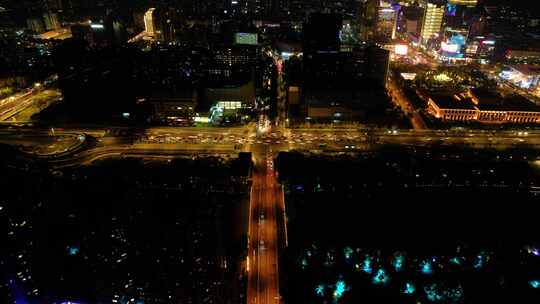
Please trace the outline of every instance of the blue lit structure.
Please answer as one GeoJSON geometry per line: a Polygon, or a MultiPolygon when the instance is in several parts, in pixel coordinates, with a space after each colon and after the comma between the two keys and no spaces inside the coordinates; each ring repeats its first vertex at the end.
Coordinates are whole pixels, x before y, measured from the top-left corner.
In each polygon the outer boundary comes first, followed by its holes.
{"type": "Polygon", "coordinates": [[[407,282],[406,284],[405,282],[405,288],[404,286],[403,293],[406,294],[413,294],[416,290],[415,286],[411,283],[407,282]]]}
{"type": "Polygon", "coordinates": [[[315,289],[315,292],[317,296],[323,297],[324,295],[324,286],[323,284],[319,284],[315,289]]]}
{"type": "Polygon", "coordinates": [[[446,16],[456,16],[457,10],[457,6],[455,4],[449,3],[448,3],[446,7],[446,16]]]}
{"type": "Polygon", "coordinates": [[[479,269],[483,267],[487,259],[487,256],[485,252],[481,252],[476,258],[474,263],[473,266],[475,269],[479,269]]]}
{"type": "Polygon", "coordinates": [[[372,268],[371,263],[372,265],[372,261],[371,257],[367,256],[366,256],[362,264],[362,271],[368,274],[371,274],[373,269],[372,268]]]}
{"type": "Polygon", "coordinates": [[[441,301],[443,300],[443,296],[438,289],[436,284],[432,284],[425,287],[424,286],[424,291],[428,300],[433,302],[437,301],[441,301]]]}
{"type": "Polygon", "coordinates": [[[336,300],[342,297],[345,291],[347,290],[345,282],[342,280],[338,280],[335,286],[335,290],[333,294],[333,295],[336,300]]]}
{"type": "Polygon", "coordinates": [[[29,304],[28,300],[27,299],[25,291],[23,287],[17,283],[17,279],[13,278],[8,280],[9,287],[8,287],[14,299],[16,304],[29,304]]]}
{"type": "Polygon", "coordinates": [[[462,265],[462,258],[460,257],[455,257],[451,259],[450,262],[450,263],[455,265],[460,266],[462,265]]]}
{"type": "Polygon", "coordinates": [[[77,255],[79,251],[79,248],[74,246],[69,246],[67,247],[68,253],[71,256],[77,255]]]}
{"type": "Polygon", "coordinates": [[[352,257],[353,251],[353,249],[349,247],[345,247],[344,250],[344,255],[346,260],[348,260],[352,257]]]}
{"type": "Polygon", "coordinates": [[[307,267],[308,263],[306,259],[304,257],[302,260],[301,258],[300,264],[303,270],[304,269],[307,267]]]}
{"type": "Polygon", "coordinates": [[[424,274],[428,274],[429,275],[433,273],[433,271],[432,266],[430,261],[424,261],[420,264],[421,268],[421,272],[424,274]]]}
{"type": "Polygon", "coordinates": [[[529,284],[532,288],[536,289],[540,288],[540,280],[531,280],[530,282],[529,280],[529,284]]]}
{"type": "Polygon", "coordinates": [[[400,253],[396,255],[395,255],[394,259],[392,263],[395,270],[397,272],[401,271],[403,269],[404,259],[405,259],[403,255],[400,253]]]}
{"type": "Polygon", "coordinates": [[[377,285],[380,284],[385,284],[388,282],[389,278],[385,271],[382,268],[378,270],[377,273],[373,279],[373,283],[377,285]]]}
{"type": "Polygon", "coordinates": [[[431,284],[424,287],[424,291],[428,300],[432,302],[436,302],[453,303],[458,302],[462,300],[463,294],[463,290],[460,285],[454,288],[448,288],[442,289],[436,284],[431,284]]]}
{"type": "Polygon", "coordinates": [[[463,290],[461,286],[458,286],[458,287],[447,290],[444,291],[444,294],[445,300],[449,300],[451,302],[456,302],[462,299],[463,295],[463,290]]]}
{"type": "Polygon", "coordinates": [[[327,252],[325,260],[324,265],[328,267],[333,265],[334,263],[334,257],[332,253],[331,252],[327,252]]]}

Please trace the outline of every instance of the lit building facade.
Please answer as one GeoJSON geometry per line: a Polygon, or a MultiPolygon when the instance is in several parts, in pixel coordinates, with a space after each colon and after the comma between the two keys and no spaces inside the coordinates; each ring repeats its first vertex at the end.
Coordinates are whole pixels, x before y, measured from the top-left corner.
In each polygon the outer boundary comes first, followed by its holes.
{"type": "Polygon", "coordinates": [[[399,10],[399,6],[395,6],[385,1],[381,1],[378,7],[377,13],[376,32],[376,40],[379,42],[388,42],[396,37],[396,33],[397,19],[399,10]]]}
{"type": "Polygon", "coordinates": [[[448,0],[448,2],[449,4],[460,5],[471,7],[475,7],[477,5],[478,1],[479,0],[448,0]]]}
{"type": "Polygon", "coordinates": [[[45,31],[43,23],[40,18],[31,18],[27,19],[27,29],[32,32],[36,34],[39,34],[44,32],[45,31]]]}
{"type": "Polygon", "coordinates": [[[453,96],[433,96],[428,98],[428,112],[439,119],[447,121],[458,121],[462,122],[473,121],[504,123],[540,123],[540,109],[533,105],[508,106],[496,104],[486,104],[478,103],[478,99],[455,95],[453,96]]]}
{"type": "Polygon", "coordinates": [[[368,41],[374,38],[376,30],[377,16],[379,4],[379,0],[359,0],[357,4],[358,6],[358,10],[357,14],[359,33],[359,40],[368,41]]]}
{"type": "Polygon", "coordinates": [[[477,0],[448,0],[446,7],[444,25],[445,29],[451,31],[455,31],[466,32],[466,36],[468,36],[472,26],[474,19],[475,12],[475,8],[477,5],[477,0]]]}
{"type": "Polygon", "coordinates": [[[46,12],[48,13],[43,14],[43,18],[46,30],[55,30],[60,28],[60,23],[58,19],[58,15],[54,13],[50,12],[46,12]]]}
{"type": "Polygon", "coordinates": [[[157,30],[156,28],[155,19],[155,14],[156,10],[155,8],[151,8],[144,14],[144,18],[145,32],[149,35],[155,35],[157,30]]]}
{"type": "Polygon", "coordinates": [[[427,2],[426,4],[424,16],[422,26],[420,38],[421,38],[421,43],[425,43],[431,38],[435,35],[439,35],[441,30],[444,14],[445,9],[444,5],[427,2]]]}

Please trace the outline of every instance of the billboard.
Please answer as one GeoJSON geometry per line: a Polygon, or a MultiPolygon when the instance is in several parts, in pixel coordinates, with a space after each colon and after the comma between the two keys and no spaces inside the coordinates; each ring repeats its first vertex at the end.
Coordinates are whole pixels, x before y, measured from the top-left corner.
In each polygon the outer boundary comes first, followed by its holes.
{"type": "Polygon", "coordinates": [[[237,33],[236,32],[234,42],[235,40],[235,44],[244,45],[257,45],[258,43],[258,37],[256,33],[237,33]]]}
{"type": "Polygon", "coordinates": [[[459,51],[460,46],[458,44],[454,44],[443,42],[441,44],[441,49],[446,52],[449,53],[458,53],[459,51]]]}
{"type": "Polygon", "coordinates": [[[405,44],[396,44],[395,47],[394,51],[396,55],[406,56],[408,53],[408,46],[405,44]]]}

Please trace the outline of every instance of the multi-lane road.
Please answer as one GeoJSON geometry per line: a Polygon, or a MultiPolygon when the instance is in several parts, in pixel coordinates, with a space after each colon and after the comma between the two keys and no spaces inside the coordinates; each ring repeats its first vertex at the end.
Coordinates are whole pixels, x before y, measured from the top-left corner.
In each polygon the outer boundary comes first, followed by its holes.
{"type": "Polygon", "coordinates": [[[263,304],[278,303],[280,298],[279,294],[278,255],[278,224],[276,213],[278,202],[281,198],[281,189],[276,180],[273,167],[273,159],[270,148],[263,146],[255,148],[253,155],[254,166],[252,178],[252,189],[250,201],[250,211],[248,236],[249,240],[248,245],[249,264],[248,275],[247,303],[259,303],[263,304]]]}
{"type": "MultiPolygon", "coordinates": [[[[40,101],[44,102],[47,106],[53,102],[61,98],[60,92],[56,90],[48,90],[30,89],[25,92],[0,100],[0,122],[9,121],[13,122],[18,114],[35,105],[40,101]]],[[[38,112],[41,108],[37,105],[33,112],[38,112]]],[[[34,113],[30,113],[27,117],[34,113]]]]}
{"type": "MultiPolygon", "coordinates": [[[[53,132],[49,129],[5,129],[1,131],[0,142],[19,145],[29,146],[34,142],[38,145],[43,144],[52,145],[54,140],[58,141],[56,146],[60,146],[60,142],[67,135],[86,134],[88,138],[94,138],[93,142],[86,145],[85,150],[70,154],[66,149],[61,148],[62,157],[65,161],[74,165],[88,163],[88,159],[98,159],[100,154],[104,158],[109,151],[111,155],[135,153],[140,155],[153,153],[172,154],[185,152],[194,153],[224,153],[255,152],[258,146],[271,147],[275,152],[291,150],[317,152],[332,151],[370,150],[382,145],[395,145],[425,147],[434,146],[461,146],[479,148],[489,148],[506,149],[526,146],[532,148],[540,149],[540,131],[493,131],[471,130],[401,130],[379,129],[293,129],[277,128],[258,133],[253,126],[234,128],[162,128],[136,129],[119,128],[110,130],[97,128],[57,129],[53,132]],[[43,137],[50,137],[45,140],[39,140],[43,137]],[[52,132],[56,136],[49,136],[52,132]]],[[[72,146],[80,149],[79,145],[72,146]]]]}
{"type": "Polygon", "coordinates": [[[390,79],[387,83],[387,88],[392,98],[393,102],[400,107],[405,114],[410,115],[410,120],[412,125],[414,129],[428,129],[423,119],[419,113],[414,107],[395,82],[395,79],[390,79]]]}
{"type": "Polygon", "coordinates": [[[471,130],[404,130],[374,129],[288,129],[280,127],[271,128],[264,122],[257,125],[234,128],[116,128],[112,129],[94,128],[79,128],[67,130],[27,129],[15,128],[2,130],[0,134],[0,142],[17,143],[36,140],[36,144],[50,145],[51,140],[55,141],[60,137],[86,134],[87,143],[77,146],[71,153],[64,151],[58,155],[51,155],[49,161],[52,167],[60,167],[89,164],[99,159],[111,157],[150,157],[171,158],[189,154],[235,154],[239,152],[251,152],[254,165],[252,177],[252,188],[250,200],[247,267],[248,273],[247,300],[249,304],[270,303],[280,303],[279,284],[278,253],[286,242],[286,219],[282,189],[277,181],[273,163],[273,153],[294,150],[315,152],[356,151],[371,150],[381,145],[424,146],[439,145],[505,149],[526,146],[540,151],[540,131],[493,131],[471,130]],[[42,140],[34,139],[40,137],[48,137],[42,140]]]}

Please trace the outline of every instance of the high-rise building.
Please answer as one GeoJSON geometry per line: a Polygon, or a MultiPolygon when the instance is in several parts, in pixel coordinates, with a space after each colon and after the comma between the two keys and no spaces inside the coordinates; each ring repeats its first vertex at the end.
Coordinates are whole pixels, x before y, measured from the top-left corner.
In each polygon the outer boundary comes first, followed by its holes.
{"type": "Polygon", "coordinates": [[[45,10],[62,10],[63,8],[63,1],[61,0],[43,0],[43,5],[44,3],[45,10]]]}
{"type": "Polygon", "coordinates": [[[308,20],[304,25],[304,44],[303,48],[304,52],[304,58],[308,57],[316,53],[336,53],[340,51],[341,45],[340,34],[343,24],[342,18],[335,14],[326,14],[316,13],[309,16],[308,20]]]}
{"type": "Polygon", "coordinates": [[[375,35],[376,30],[377,16],[379,4],[379,0],[357,0],[357,5],[358,9],[357,16],[357,20],[359,35],[359,39],[364,41],[368,41],[373,39],[375,35]]]}
{"type": "Polygon", "coordinates": [[[46,30],[55,30],[59,28],[60,28],[60,23],[58,19],[58,15],[56,13],[48,12],[43,14],[43,18],[46,30]]]}
{"type": "Polygon", "coordinates": [[[39,34],[44,32],[44,26],[42,21],[41,18],[31,18],[27,19],[27,29],[32,32],[36,34],[39,34]]]}
{"type": "Polygon", "coordinates": [[[366,50],[366,61],[365,65],[366,73],[367,78],[371,80],[376,84],[381,87],[385,86],[389,71],[390,59],[390,51],[377,47],[373,46],[369,46],[366,50]]]}
{"type": "Polygon", "coordinates": [[[431,38],[435,35],[439,35],[441,30],[445,9],[444,4],[440,3],[433,3],[428,1],[426,4],[425,9],[420,38],[421,39],[421,43],[425,43],[431,38]]]}
{"type": "Polygon", "coordinates": [[[76,25],[71,25],[70,28],[72,34],[73,40],[78,41],[83,41],[87,43],[89,45],[93,45],[94,43],[94,36],[93,36],[91,27],[87,24],[74,24],[76,25]]]}
{"type": "Polygon", "coordinates": [[[158,8],[151,8],[147,10],[144,14],[143,18],[145,30],[148,36],[150,36],[157,40],[161,41],[170,42],[176,40],[176,29],[178,17],[178,13],[176,9],[172,7],[166,7],[162,6],[158,8]]]}
{"type": "Polygon", "coordinates": [[[144,18],[145,32],[149,35],[153,36],[157,34],[157,31],[155,19],[156,9],[154,8],[149,8],[144,15],[144,18]]]}
{"type": "Polygon", "coordinates": [[[446,28],[449,28],[453,30],[465,30],[469,31],[474,19],[475,12],[475,8],[477,5],[477,0],[449,0],[446,6],[445,19],[444,23],[446,28]]]}
{"type": "Polygon", "coordinates": [[[175,41],[177,37],[176,36],[177,25],[178,19],[178,13],[176,9],[172,7],[162,9],[159,15],[161,17],[156,21],[160,22],[158,26],[160,30],[161,34],[159,38],[163,41],[168,42],[175,41]]]}
{"type": "Polygon", "coordinates": [[[399,10],[399,6],[395,6],[388,2],[384,1],[380,1],[377,11],[376,32],[375,39],[376,41],[384,43],[389,41],[395,38],[396,32],[397,19],[399,10]]]}
{"type": "Polygon", "coordinates": [[[399,21],[399,33],[405,33],[410,34],[419,35],[421,31],[422,21],[424,10],[423,8],[415,5],[410,6],[406,6],[402,7],[400,16],[399,21]]]}

